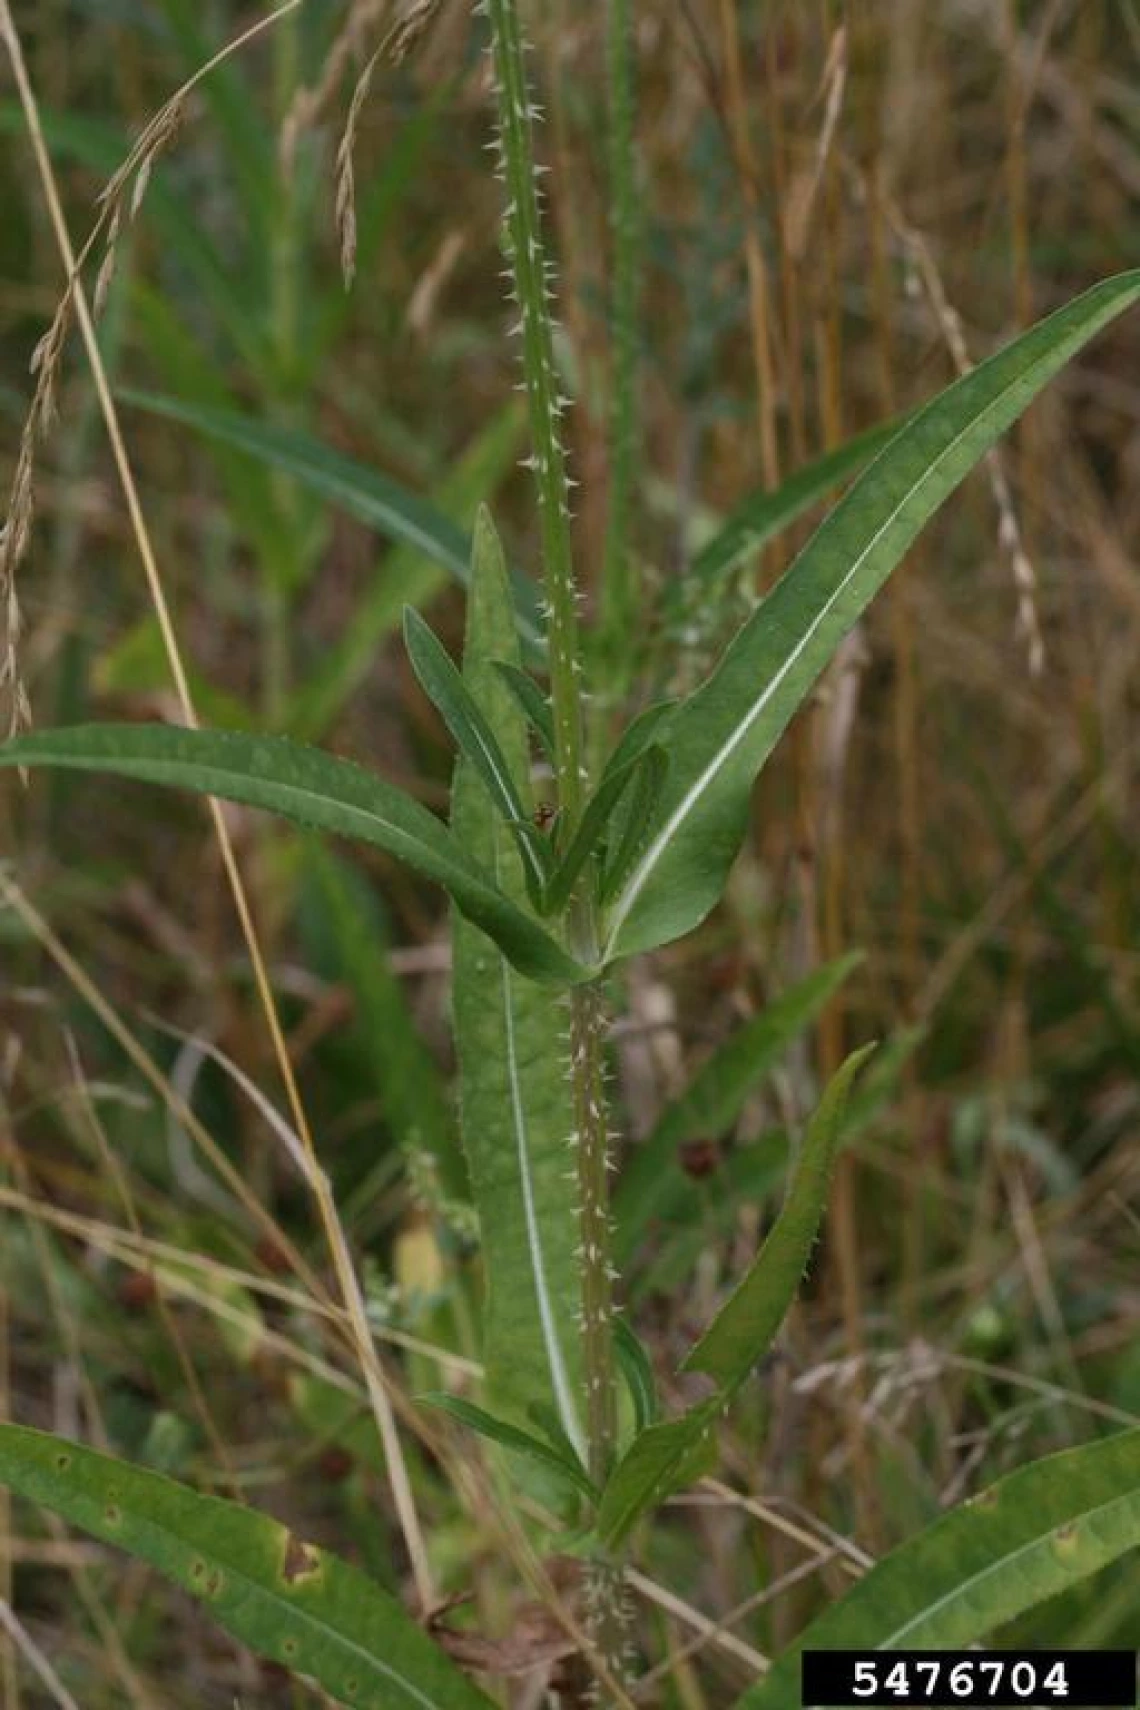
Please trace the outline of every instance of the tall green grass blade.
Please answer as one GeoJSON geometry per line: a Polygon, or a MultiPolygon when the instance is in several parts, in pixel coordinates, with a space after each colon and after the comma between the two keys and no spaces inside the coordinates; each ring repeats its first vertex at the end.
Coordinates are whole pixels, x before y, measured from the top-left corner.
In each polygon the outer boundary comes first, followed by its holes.
{"type": "Polygon", "coordinates": [[[261,807],[306,826],[376,845],[445,887],[459,909],[484,928],[525,973],[564,985],[582,973],[555,941],[466,857],[445,826],[418,802],[357,765],[280,738],[152,725],[88,725],[22,737],[0,748],[0,766],[49,766],[113,774],[261,807]]]}
{"type": "MultiPolygon", "coordinates": [[[[524,1427],[536,1400],[549,1397],[562,1430],[581,1458],[584,1454],[578,1325],[577,1221],[567,1177],[573,1161],[567,1145],[573,1126],[567,1080],[569,1018],[554,994],[518,977],[483,935],[458,918],[454,924],[454,1022],[460,1070],[462,1130],[482,1232],[487,1297],[484,1358],[489,1402],[497,1412],[524,1427]]],[[[527,776],[528,742],[527,723],[496,665],[501,661],[518,664],[517,642],[500,548],[488,516],[476,524],[475,560],[464,667],[467,685],[495,730],[519,784],[527,776]]],[[[521,866],[476,774],[461,764],[455,782],[452,830],[460,845],[492,872],[508,895],[519,897],[525,888],[521,866]]]]}
{"type": "Polygon", "coordinates": [[[0,1482],[96,1537],[146,1561],[201,1602],[219,1624],[261,1656],[314,1679],[340,1703],[354,1710],[487,1710],[490,1704],[392,1598],[349,1563],[303,1542],[265,1514],[190,1489],[167,1478],[46,1433],[0,1424],[0,1482]]]}
{"type": "MultiPolygon", "coordinates": [[[[91,670],[92,685],[99,696],[152,697],[171,694],[170,664],[157,619],[148,613],[94,660],[91,670]]],[[[235,696],[213,683],[194,667],[187,665],[186,674],[194,704],[200,715],[211,723],[241,730],[252,728],[255,722],[254,712],[235,696]]]]}
{"type": "MultiPolygon", "coordinates": [[[[216,65],[201,85],[201,95],[220,134],[226,138],[226,160],[241,197],[242,228],[252,234],[251,250],[259,284],[268,269],[273,213],[281,189],[271,129],[265,124],[258,100],[243,71],[242,62],[231,57],[216,65]]],[[[161,0],[161,7],[187,67],[196,68],[208,63],[222,44],[201,29],[202,8],[193,0],[161,0]]]]}
{"type": "MultiPolygon", "coordinates": [[[[615,811],[599,884],[598,899],[600,905],[606,905],[620,889],[640,852],[653,821],[653,815],[660,799],[668,757],[659,747],[656,758],[638,773],[629,793],[615,811]]],[[[626,726],[609,757],[603,772],[602,784],[615,771],[646,751],[663,725],[674,703],[665,701],[649,705],[626,726]]]]}
{"type": "MultiPolygon", "coordinates": [[[[175,302],[140,278],[132,281],[131,304],[133,330],[165,388],[197,407],[230,411],[236,402],[225,372],[226,357],[219,358],[181,316],[175,302]]],[[[297,579],[292,569],[304,540],[293,539],[283,521],[271,474],[260,461],[219,446],[214,447],[213,466],[226,502],[227,515],[255,551],[263,578],[293,585],[297,579]]]]}
{"type": "MultiPolygon", "coordinates": [[[[422,688],[439,712],[463,756],[480,777],[501,819],[510,826],[522,828],[527,816],[508,763],[495,734],[447,652],[424,620],[410,606],[404,613],[404,639],[409,658],[422,688]]],[[[527,875],[528,888],[533,897],[539,898],[549,874],[549,863],[543,859],[546,846],[519,835],[516,839],[527,875]]]]}
{"type": "MultiPolygon", "coordinates": [[[[321,741],[348,701],[375,667],[377,652],[387,636],[399,627],[405,604],[426,607],[449,581],[449,573],[439,562],[416,547],[397,543],[377,568],[337,642],[323,650],[321,661],[292,697],[287,711],[289,732],[301,741],[321,741]]],[[[469,529],[481,500],[494,493],[516,460],[525,418],[514,400],[490,420],[441,479],[431,498],[440,513],[463,531],[469,529]]]]}
{"type": "Polygon", "coordinates": [[[685,1358],[681,1370],[703,1372],[714,1379],[727,1396],[743,1382],[753,1364],[767,1352],[795,1296],[804,1275],[822,1220],[847,1097],[856,1074],[875,1047],[870,1045],[852,1054],[833,1078],[807,1130],[785,1203],[752,1266],[702,1337],[685,1358]]]}
{"type": "Polygon", "coordinates": [[[355,873],[314,842],[306,857],[318,885],[344,980],[356,1002],[355,1024],[368,1045],[362,1054],[373,1077],[385,1124],[407,1156],[426,1155],[442,1195],[453,1200],[469,1197],[466,1167],[439,1068],[416,1028],[400,980],[391,967],[387,942],[377,932],[374,911],[364,906],[355,873]]]}
{"type": "Polygon", "coordinates": [[[745,1024],[699,1068],[681,1097],[666,1110],[647,1139],[632,1151],[614,1196],[615,1248],[619,1263],[628,1264],[654,1218],[665,1218],[692,1199],[692,1184],[679,1165],[678,1150],[685,1141],[722,1136],[736,1123],[748,1098],[849,976],[861,959],[858,954],[840,958],[814,971],[745,1024]]]}
{"type": "Polygon", "coordinates": [[[1022,1468],[949,1513],[876,1564],[850,1592],[804,1631],[763,1680],[738,1699],[736,1710],[784,1710],[800,1705],[800,1658],[804,1648],[876,1650],[962,1648],[981,1640],[1028,1609],[1060,1593],[1140,1545],[1140,1431],[1129,1431],[1107,1440],[1053,1455],[1022,1468]]]}
{"type": "Polygon", "coordinates": [[[681,591],[689,598],[709,599],[724,580],[744,562],[756,556],[771,541],[879,453],[905,423],[895,420],[861,433],[797,471],[774,490],[765,490],[748,496],[697,554],[681,591]]]}
{"type": "Polygon", "coordinates": [[[715,1380],[717,1393],[679,1417],[652,1427],[639,1434],[616,1467],[604,1491],[597,1520],[598,1533],[607,1545],[617,1546],[644,1512],[687,1482],[705,1463],[715,1422],[770,1345],[800,1285],[822,1218],[833,1159],[840,1135],[843,1111],[852,1081],[873,1046],[851,1056],[831,1082],[804,1138],[800,1160],[784,1208],[749,1272],[682,1364],[681,1371],[701,1371],[715,1380]]]}
{"type": "MultiPolygon", "coordinates": [[[[462,529],[429,503],[383,475],[301,433],[257,421],[245,415],[199,407],[137,391],[124,391],[122,397],[138,407],[196,430],[286,473],[389,539],[411,546],[436,562],[465,585],[469,578],[470,544],[462,529]]],[[[520,631],[533,646],[541,642],[536,589],[522,574],[513,577],[513,591],[520,631]]]]}
{"type": "Polygon", "coordinates": [[[662,738],[671,760],[657,825],[613,909],[605,960],[664,944],[699,923],[719,898],[745,829],[751,783],[833,652],[903,556],[926,521],[1040,390],[1091,337],[1140,297],[1140,272],[1106,280],[1042,322],[939,395],[906,423],[828,518],[795,563],[740,631],[707,682],[668,719],[662,738]]]}

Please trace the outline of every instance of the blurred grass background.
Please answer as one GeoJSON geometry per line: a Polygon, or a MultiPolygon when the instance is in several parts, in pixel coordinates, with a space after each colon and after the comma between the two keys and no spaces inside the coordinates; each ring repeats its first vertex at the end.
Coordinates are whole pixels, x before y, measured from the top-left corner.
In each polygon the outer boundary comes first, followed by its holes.
{"type": "MultiPolygon", "coordinates": [[[[871,1036],[889,1043],[845,1160],[828,1239],[782,1352],[725,1434],[726,1483],[672,1509],[644,1550],[639,1598],[647,1643],[670,1661],[647,1703],[727,1705],[754,1665],[872,1555],[1008,1466],[1140,1415],[1137,650],[1140,637],[1140,324],[1133,315],[1096,341],[933,527],[842,656],[758,792],[754,834],[725,904],[701,932],[625,975],[614,1051],[631,1147],[735,1028],[846,949],[866,952],[858,970],[726,1123],[683,1135],[684,1201],[642,1240],[627,1291],[663,1374],[752,1245],[782,1168],[782,1145],[845,1050],[871,1036]],[[752,1602],[715,1643],[698,1628],[752,1602]]],[[[636,529],[639,618],[602,700],[633,673],[659,693],[690,686],[805,533],[800,523],[711,587],[693,577],[702,543],[744,499],[933,393],[955,370],[1101,276],[1140,261],[1140,9],[1128,0],[645,0],[637,7],[639,199],[645,250],[636,529]]],[[[484,66],[465,0],[445,0],[412,54],[377,68],[356,135],[357,280],[341,283],[335,153],[362,53],[326,78],[346,9],[305,4],[200,84],[119,242],[100,331],[149,525],[204,719],[285,730],[370,761],[438,808],[451,766],[444,734],[413,682],[394,632],[406,598],[457,640],[463,600],[445,571],[306,482],[126,397],[140,391],[306,437],[425,499],[460,526],[488,499],[521,567],[537,556],[500,269],[484,66]]],[[[278,1103],[274,1061],[206,818],[197,805],[107,783],[45,776],[5,792],[1,1094],[5,1401],[9,1412],[262,1501],[401,1585],[400,1546],[377,1530],[379,1450],[318,1298],[328,1265],[296,1170],[242,1075],[278,1103]],[[248,1203],[201,1160],[203,1137],[227,1159],[248,1203]]],[[[432,896],[382,861],[326,859],[255,815],[227,811],[325,1165],[364,1271],[374,1320],[413,1393],[477,1358],[475,1244],[421,1163],[452,1134],[444,921],[432,896]]],[[[58,424],[39,454],[36,527],[20,576],[22,668],[38,724],[177,713],[86,364],[73,338],[58,379],[58,424]]],[[[173,1594],[24,1510],[5,1511],[4,1593],[82,1705],[290,1705],[318,1700],[244,1660],[173,1594]]],[[[261,11],[210,0],[39,0],[13,7],[74,239],[83,239],[102,186],[155,108],[261,11]]],[[[561,289],[581,575],[595,600],[605,535],[609,260],[601,9],[552,0],[532,17],[561,289]]],[[[0,447],[12,473],[30,397],[27,362],[58,304],[63,276],[11,81],[0,104],[0,447]]],[[[419,1420],[414,1475],[441,1582],[476,1597],[458,1624],[498,1638],[521,1621],[484,1506],[457,1498],[457,1468],[478,1451],[419,1420]]],[[[1140,1569],[1125,1562],[1009,1636],[1032,1643],[1140,1643],[1140,1569]]],[[[3,1708],[49,1701],[10,1649],[3,1708]]],[[[365,59],[387,8],[355,7],[365,59]]],[[[540,1642],[511,1702],[533,1702],[540,1642]]]]}

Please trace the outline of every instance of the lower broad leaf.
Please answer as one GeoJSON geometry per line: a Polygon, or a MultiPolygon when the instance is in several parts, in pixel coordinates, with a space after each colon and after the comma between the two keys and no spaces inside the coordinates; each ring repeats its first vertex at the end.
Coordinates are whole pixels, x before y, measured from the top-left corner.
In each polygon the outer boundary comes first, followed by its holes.
{"type": "Polygon", "coordinates": [[[1032,1607],[1059,1594],[1140,1544],[1140,1429],[1054,1455],[1024,1467],[951,1512],[883,1559],[841,1600],[805,1630],[764,1679],[739,1699],[735,1710],[787,1710],[800,1704],[800,1657],[805,1648],[874,1650],[960,1648],[981,1640],[1032,1607]]]}
{"type": "Polygon", "coordinates": [[[49,1434],[13,1425],[0,1425],[0,1482],[102,1540],[146,1561],[205,1605],[216,1621],[259,1654],[313,1679],[349,1710],[489,1710],[491,1701],[464,1676],[395,1601],[363,1573],[337,1557],[305,1543],[268,1516],[215,1497],[202,1495],[176,1482],[49,1434]]]}
{"type": "MultiPolygon", "coordinates": [[[[453,923],[453,1005],[460,1088],[461,1127],[481,1229],[486,1289],[484,1357],[487,1401],[496,1413],[525,1429],[536,1405],[549,1405],[578,1458],[586,1458],[578,1308],[578,1222],[570,1138],[573,1122],[567,1075],[569,1055],[567,1010],[554,991],[521,978],[485,935],[459,917],[453,923]]],[[[502,663],[519,664],[503,557],[488,515],[478,520],[464,662],[467,685],[495,730],[521,790],[527,790],[528,733],[526,719],[501,671],[502,663]]],[[[489,870],[509,897],[521,900],[526,891],[518,854],[498,821],[490,796],[476,771],[466,762],[458,768],[453,794],[452,834],[465,852],[489,870]]]]}

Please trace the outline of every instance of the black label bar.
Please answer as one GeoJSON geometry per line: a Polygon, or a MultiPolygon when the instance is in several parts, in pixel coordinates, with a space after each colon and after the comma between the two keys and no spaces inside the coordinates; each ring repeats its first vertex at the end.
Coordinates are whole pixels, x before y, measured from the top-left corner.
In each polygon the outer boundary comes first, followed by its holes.
{"type": "Polygon", "coordinates": [[[979,1706],[1040,1710],[1044,1707],[1067,1706],[1074,1710],[1131,1710],[1137,1706],[1137,1652],[1124,1650],[1044,1651],[804,1651],[802,1658],[802,1705],[808,1710],[855,1706],[934,1707],[939,1710],[979,1706]]]}

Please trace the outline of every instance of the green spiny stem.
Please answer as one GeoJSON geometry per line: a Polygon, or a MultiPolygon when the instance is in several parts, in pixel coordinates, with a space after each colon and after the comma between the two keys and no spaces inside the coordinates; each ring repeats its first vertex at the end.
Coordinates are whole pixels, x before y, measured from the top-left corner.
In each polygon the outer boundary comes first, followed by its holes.
{"type": "MultiPolygon", "coordinates": [[[[611,1472],[617,1445],[617,1401],[615,1381],[611,1255],[608,1179],[608,1129],[605,1083],[606,1008],[600,983],[575,987],[571,1000],[571,1073],[577,1141],[581,1242],[581,1304],[589,1473],[600,1489],[611,1472]]],[[[588,1633],[611,1674],[619,1682],[627,1679],[629,1614],[620,1562],[600,1551],[583,1565],[588,1633]]],[[[599,1682],[596,1703],[605,1702],[599,1682]]]]}
{"type": "Polygon", "coordinates": [[[560,420],[564,405],[554,359],[551,275],[542,237],[532,131],[538,110],[531,102],[516,0],[487,0],[499,114],[500,165],[507,192],[505,234],[511,277],[519,308],[524,378],[531,425],[532,457],[542,525],[545,593],[549,610],[548,634],[551,693],[555,727],[555,769],[559,801],[571,828],[577,821],[582,798],[582,725],[577,607],[570,537],[569,484],[560,420]]]}
{"type": "Polygon", "coordinates": [[[601,652],[606,665],[606,686],[621,692],[614,675],[627,672],[632,653],[629,643],[636,617],[637,588],[631,561],[631,521],[637,430],[637,312],[640,277],[640,227],[636,179],[633,20],[630,0],[608,0],[607,67],[610,108],[609,137],[610,214],[613,274],[611,324],[613,350],[609,429],[609,490],[601,604],[601,652]]]}
{"type": "MultiPolygon", "coordinates": [[[[569,486],[561,427],[563,404],[555,364],[550,268],[543,248],[532,131],[537,112],[530,100],[516,0],[486,0],[498,101],[500,168],[506,186],[505,245],[520,316],[524,380],[530,415],[533,467],[541,516],[558,802],[571,836],[579,819],[584,792],[583,727],[577,606],[570,537],[569,486]]],[[[577,1155],[581,1241],[581,1308],[589,1473],[600,1487],[609,1475],[616,1450],[617,1422],[607,1165],[608,1123],[604,1081],[605,1009],[599,984],[575,988],[571,995],[571,1084],[577,1155]]],[[[620,1565],[600,1552],[585,1567],[590,1635],[615,1678],[624,1676],[627,1616],[620,1565]]],[[[581,892],[570,901],[569,926],[574,952],[587,961],[597,961],[597,928],[593,903],[581,892]]]]}
{"type": "Polygon", "coordinates": [[[587,1391],[586,1403],[590,1476],[600,1487],[609,1475],[616,1439],[616,1399],[613,1364],[612,1297],[607,1167],[608,1133],[604,1078],[605,1012],[603,994],[598,983],[576,987],[572,995],[571,1040],[572,1081],[577,1142],[582,1242],[582,1327],[587,1391]]]}

